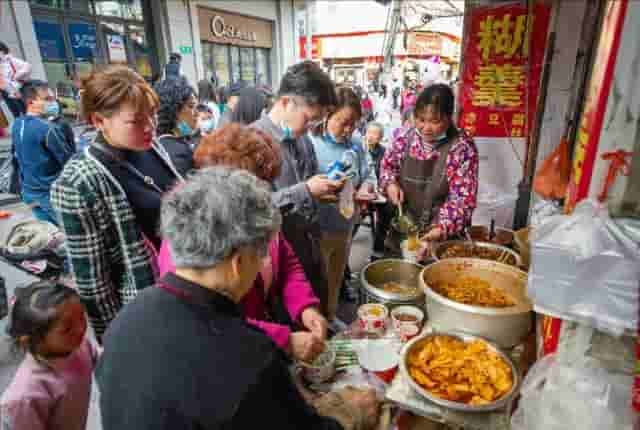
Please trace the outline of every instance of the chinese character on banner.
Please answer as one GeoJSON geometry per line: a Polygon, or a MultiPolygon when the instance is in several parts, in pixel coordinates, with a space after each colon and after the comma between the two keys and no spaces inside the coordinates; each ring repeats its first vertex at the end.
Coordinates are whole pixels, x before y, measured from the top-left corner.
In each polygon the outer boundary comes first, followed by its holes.
{"type": "Polygon", "coordinates": [[[486,137],[526,137],[534,120],[550,15],[550,7],[544,4],[536,3],[533,16],[529,17],[527,9],[524,5],[516,4],[494,7],[479,7],[472,10],[468,35],[464,49],[465,64],[462,74],[462,87],[460,104],[462,108],[461,127],[467,129],[472,126],[477,136],[486,137]],[[529,116],[525,115],[527,102],[529,103],[529,116]],[[472,117],[474,122],[468,122],[472,117]]]}

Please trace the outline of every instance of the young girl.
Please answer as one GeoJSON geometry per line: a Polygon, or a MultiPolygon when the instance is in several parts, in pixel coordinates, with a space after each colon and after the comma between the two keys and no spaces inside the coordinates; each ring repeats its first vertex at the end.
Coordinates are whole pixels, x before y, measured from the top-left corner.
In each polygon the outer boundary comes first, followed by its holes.
{"type": "Polygon", "coordinates": [[[10,313],[10,319],[7,331],[18,348],[25,350],[26,355],[11,383],[0,399],[0,422],[2,430],[84,430],[86,426],[91,390],[91,376],[97,357],[97,350],[85,337],[87,325],[85,311],[76,291],[60,284],[44,281],[32,284],[26,288],[17,290],[15,303],[10,313]]]}

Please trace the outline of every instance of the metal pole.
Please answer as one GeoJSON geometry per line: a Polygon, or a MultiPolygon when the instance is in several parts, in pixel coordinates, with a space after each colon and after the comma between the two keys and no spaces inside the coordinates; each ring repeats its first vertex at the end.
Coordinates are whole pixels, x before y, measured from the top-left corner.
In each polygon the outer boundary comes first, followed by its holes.
{"type": "Polygon", "coordinates": [[[312,46],[313,48],[312,39],[312,21],[311,23],[312,16],[311,9],[313,0],[307,0],[306,5],[306,15],[305,19],[306,23],[306,60],[312,60],[312,46]]]}

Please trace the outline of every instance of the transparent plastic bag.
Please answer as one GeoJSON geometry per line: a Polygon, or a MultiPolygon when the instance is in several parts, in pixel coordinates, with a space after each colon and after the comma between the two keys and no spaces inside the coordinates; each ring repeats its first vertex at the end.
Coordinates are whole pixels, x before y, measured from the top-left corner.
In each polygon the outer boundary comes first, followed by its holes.
{"type": "Polygon", "coordinates": [[[626,375],[611,372],[594,366],[590,359],[569,365],[561,364],[554,355],[549,355],[538,361],[530,370],[521,387],[521,398],[517,409],[511,419],[511,430],[564,430],[569,429],[592,430],[614,429],[619,430],[632,430],[633,416],[630,405],[631,399],[631,379],[626,375]]]}
{"type": "Polygon", "coordinates": [[[588,200],[581,203],[571,215],[550,216],[533,230],[531,240],[531,265],[527,289],[528,293],[538,312],[585,324],[615,335],[620,335],[626,330],[635,330],[638,323],[638,284],[640,280],[640,245],[614,220],[610,218],[606,207],[593,200],[588,200]]]}
{"type": "Polygon", "coordinates": [[[345,219],[349,220],[354,216],[355,210],[355,200],[354,202],[355,189],[352,180],[347,180],[339,196],[339,202],[338,204],[340,213],[345,219]]]}

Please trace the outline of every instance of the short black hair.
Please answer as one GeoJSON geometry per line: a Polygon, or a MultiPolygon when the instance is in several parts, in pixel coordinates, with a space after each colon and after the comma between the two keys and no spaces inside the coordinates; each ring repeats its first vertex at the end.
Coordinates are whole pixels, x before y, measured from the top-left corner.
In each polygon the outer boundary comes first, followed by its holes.
{"type": "Polygon", "coordinates": [[[415,107],[415,113],[420,112],[428,106],[432,107],[435,113],[451,118],[453,114],[455,105],[455,99],[453,91],[447,84],[433,84],[423,90],[418,96],[415,107]]]}
{"type": "Polygon", "coordinates": [[[176,127],[178,114],[187,102],[191,96],[196,95],[194,90],[185,77],[181,76],[163,80],[155,85],[154,89],[159,97],[160,103],[158,114],[158,123],[157,130],[158,134],[171,134],[176,127]]]}
{"type": "Polygon", "coordinates": [[[39,96],[39,90],[47,90],[50,88],[49,84],[45,81],[34,79],[33,80],[29,80],[24,83],[20,90],[21,97],[26,106],[30,101],[31,101],[39,96]]]}
{"type": "Polygon", "coordinates": [[[170,62],[180,63],[182,59],[182,55],[176,52],[174,52],[170,54],[169,59],[170,62]]]}
{"type": "Polygon", "coordinates": [[[7,54],[9,53],[9,49],[7,45],[3,42],[0,41],[0,52],[5,53],[3,54],[7,54]]]}
{"type": "Polygon", "coordinates": [[[263,93],[259,90],[253,87],[248,87],[239,91],[238,96],[238,101],[231,115],[231,121],[247,125],[249,125],[258,120],[266,106],[266,99],[263,93]]]}
{"type": "Polygon", "coordinates": [[[210,107],[206,104],[204,103],[200,103],[196,106],[196,110],[198,113],[202,113],[204,112],[208,113],[212,113],[212,111],[210,107]]]}
{"type": "Polygon", "coordinates": [[[36,356],[37,348],[59,317],[58,306],[72,298],[79,298],[77,291],[62,284],[50,281],[38,281],[23,288],[16,288],[15,302],[11,310],[9,323],[6,329],[8,335],[13,339],[14,345],[18,350],[24,348],[36,356]],[[22,336],[29,336],[29,341],[27,345],[22,345],[19,340],[22,336]]]}
{"type": "Polygon", "coordinates": [[[302,97],[306,103],[313,105],[319,105],[323,107],[332,107],[336,105],[337,99],[335,88],[333,83],[328,75],[314,62],[308,60],[296,64],[289,67],[285,73],[281,81],[278,93],[278,97],[292,95],[302,97]]]}

